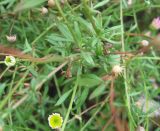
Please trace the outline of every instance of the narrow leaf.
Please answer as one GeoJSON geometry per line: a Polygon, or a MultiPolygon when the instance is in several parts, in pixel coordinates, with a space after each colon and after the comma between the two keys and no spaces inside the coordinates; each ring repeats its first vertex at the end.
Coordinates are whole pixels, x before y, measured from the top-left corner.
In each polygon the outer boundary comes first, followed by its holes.
{"type": "Polygon", "coordinates": [[[92,99],[99,96],[103,94],[105,90],[105,85],[103,84],[98,87],[96,87],[96,88],[91,94],[89,98],[90,99],[92,99]]]}
{"type": "Polygon", "coordinates": [[[56,106],[58,106],[62,104],[68,97],[72,91],[73,90],[70,90],[68,91],[61,96],[55,105],[56,106]]]}

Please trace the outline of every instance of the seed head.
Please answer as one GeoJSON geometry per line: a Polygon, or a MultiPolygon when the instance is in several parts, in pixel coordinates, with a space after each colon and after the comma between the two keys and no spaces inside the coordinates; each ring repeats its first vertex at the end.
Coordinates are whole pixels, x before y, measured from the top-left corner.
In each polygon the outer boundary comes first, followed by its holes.
{"type": "Polygon", "coordinates": [[[12,43],[16,41],[16,35],[9,35],[11,36],[6,36],[7,40],[8,41],[12,43]]]}
{"type": "Polygon", "coordinates": [[[114,65],[112,69],[112,73],[116,76],[120,75],[120,73],[121,75],[124,69],[124,67],[119,65],[114,65]]]}

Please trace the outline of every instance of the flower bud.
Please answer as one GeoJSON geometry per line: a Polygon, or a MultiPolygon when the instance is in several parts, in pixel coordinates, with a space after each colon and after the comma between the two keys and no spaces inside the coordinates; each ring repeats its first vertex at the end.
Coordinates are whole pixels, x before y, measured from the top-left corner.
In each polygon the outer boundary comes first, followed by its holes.
{"type": "Polygon", "coordinates": [[[41,10],[42,15],[44,15],[48,13],[48,9],[46,7],[42,7],[41,10]]]}
{"type": "Polygon", "coordinates": [[[149,45],[149,41],[145,40],[142,40],[141,43],[143,46],[148,46],[149,45]]]}
{"type": "Polygon", "coordinates": [[[156,17],[158,18],[154,18],[151,24],[151,28],[157,30],[159,30],[160,28],[160,17],[156,17]]]}
{"type": "Polygon", "coordinates": [[[48,0],[48,6],[50,7],[54,7],[55,5],[55,1],[53,0],[48,0]]]}

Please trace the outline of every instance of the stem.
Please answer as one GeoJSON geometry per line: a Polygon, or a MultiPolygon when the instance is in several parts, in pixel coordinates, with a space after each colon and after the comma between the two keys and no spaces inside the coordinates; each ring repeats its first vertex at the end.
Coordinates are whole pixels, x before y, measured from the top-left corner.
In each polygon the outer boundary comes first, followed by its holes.
{"type": "Polygon", "coordinates": [[[29,72],[30,71],[26,71],[24,74],[24,75],[21,79],[20,81],[19,79],[19,81],[16,85],[12,90],[10,93],[9,91],[9,93],[1,103],[0,106],[0,110],[3,108],[6,103],[17,89],[20,85],[25,79],[29,72]]]}
{"type": "Polygon", "coordinates": [[[84,131],[84,130],[91,122],[100,111],[103,107],[104,105],[103,103],[96,111],[88,121],[82,128],[80,131],[84,131]]]}
{"type": "Polygon", "coordinates": [[[80,131],[84,131],[84,130],[92,121],[100,111],[104,106],[107,101],[108,101],[109,97],[107,96],[100,106],[95,112],[92,116],[82,128],[80,131]]]}
{"type": "MultiPolygon", "coordinates": [[[[129,90],[130,90],[128,86],[126,81],[127,79],[127,74],[126,70],[125,59],[122,59],[122,62],[124,66],[124,73],[123,71],[124,76],[123,74],[124,80],[125,89],[126,99],[126,105],[128,109],[128,115],[131,121],[129,122],[130,124],[131,130],[133,128],[133,124],[135,127],[136,124],[135,123],[131,112],[130,103],[129,90]]],[[[121,42],[122,52],[125,52],[125,48],[124,35],[124,30],[123,15],[123,1],[121,0],[120,3],[120,15],[121,29],[121,42]]]]}
{"type": "MultiPolygon", "coordinates": [[[[11,92],[14,82],[16,74],[17,68],[17,67],[16,65],[14,72],[14,74],[13,74],[11,83],[9,87],[9,91],[7,92],[11,92]]],[[[9,112],[9,116],[10,124],[13,125],[12,114],[13,113],[9,112]]],[[[11,98],[9,98],[8,103],[8,108],[11,108],[11,98]]]]}
{"type": "Polygon", "coordinates": [[[39,83],[37,83],[39,84],[35,86],[36,91],[37,90],[40,90],[43,84],[49,79],[57,72],[65,66],[68,62],[69,61],[66,61],[60,65],[47,75],[47,77],[46,77],[39,83]]]}
{"type": "MultiPolygon", "coordinates": [[[[56,75],[53,76],[56,87],[56,89],[58,93],[59,99],[62,95],[59,87],[58,81],[56,75]]],[[[66,113],[66,109],[65,108],[64,103],[62,103],[63,112],[66,113]]]]}
{"type": "Polygon", "coordinates": [[[4,61],[0,61],[0,64],[4,64],[4,61]]]}
{"type": "Polygon", "coordinates": [[[7,72],[10,67],[9,66],[1,73],[0,77],[0,81],[1,79],[6,72],[7,72]]]}
{"type": "Polygon", "coordinates": [[[77,80],[76,83],[73,89],[73,91],[72,95],[68,109],[67,114],[66,114],[62,128],[62,130],[60,131],[64,131],[66,124],[68,120],[69,115],[71,111],[73,103],[76,93],[78,85],[78,84],[77,80]]]}

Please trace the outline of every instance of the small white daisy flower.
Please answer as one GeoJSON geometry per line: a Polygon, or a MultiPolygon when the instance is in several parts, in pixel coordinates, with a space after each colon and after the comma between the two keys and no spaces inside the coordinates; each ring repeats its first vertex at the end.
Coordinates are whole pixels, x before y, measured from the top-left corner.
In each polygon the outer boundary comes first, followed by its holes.
{"type": "Polygon", "coordinates": [[[15,57],[11,56],[6,56],[4,62],[7,66],[14,66],[16,64],[16,60],[15,57]]]}

